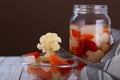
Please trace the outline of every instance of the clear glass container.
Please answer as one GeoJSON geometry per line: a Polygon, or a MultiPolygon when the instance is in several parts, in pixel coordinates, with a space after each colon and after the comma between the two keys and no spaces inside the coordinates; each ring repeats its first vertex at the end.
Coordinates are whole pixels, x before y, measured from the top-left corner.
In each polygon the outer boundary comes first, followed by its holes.
{"type": "Polygon", "coordinates": [[[60,62],[58,62],[58,65],[52,65],[50,61],[48,60],[40,59],[40,62],[39,60],[33,63],[30,63],[26,62],[26,60],[27,56],[29,61],[30,60],[28,56],[26,55],[28,54],[22,56],[22,63],[24,67],[25,72],[26,72],[31,80],[69,80],[67,79],[73,80],[70,78],[73,78],[73,76],[71,76],[74,70],[74,69],[78,64],[78,60],[74,59],[71,59],[64,61],[70,64],[68,64],[60,65],[60,62]]]}
{"type": "MultiPolygon", "coordinates": [[[[106,54],[109,50],[111,45],[110,44],[110,31],[111,21],[108,15],[107,10],[107,5],[74,5],[73,12],[74,12],[72,17],[70,21],[70,42],[69,49],[70,47],[70,52],[75,55],[86,59],[94,63],[99,62],[106,54]]],[[[80,62],[78,69],[80,69],[86,64],[81,63],[80,62]]]]}

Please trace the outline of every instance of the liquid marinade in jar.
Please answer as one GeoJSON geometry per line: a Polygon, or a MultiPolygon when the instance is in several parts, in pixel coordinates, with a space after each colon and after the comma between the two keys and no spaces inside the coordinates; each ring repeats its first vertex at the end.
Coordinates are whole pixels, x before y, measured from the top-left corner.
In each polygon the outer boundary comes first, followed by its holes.
{"type": "MultiPolygon", "coordinates": [[[[79,57],[85,58],[85,59],[89,60],[89,61],[94,63],[98,62],[106,55],[109,50],[111,45],[110,44],[110,32],[111,34],[110,29],[111,22],[109,17],[107,13],[107,6],[105,5],[74,5],[74,9],[73,11],[74,13],[70,21],[70,36],[69,43],[70,41],[69,48],[71,49],[69,49],[71,53],[79,57]]],[[[85,64],[80,62],[79,67],[80,70],[84,65],[85,64]]]]}

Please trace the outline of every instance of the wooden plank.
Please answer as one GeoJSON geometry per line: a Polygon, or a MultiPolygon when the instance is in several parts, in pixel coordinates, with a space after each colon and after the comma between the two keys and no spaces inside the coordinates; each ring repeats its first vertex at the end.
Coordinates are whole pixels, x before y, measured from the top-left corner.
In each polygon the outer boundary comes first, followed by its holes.
{"type": "Polygon", "coordinates": [[[4,61],[0,66],[13,66],[21,63],[20,57],[14,57],[10,56],[12,57],[6,57],[4,61]]]}
{"type": "Polygon", "coordinates": [[[4,61],[6,57],[2,56],[0,56],[0,64],[4,61]]]}
{"type": "Polygon", "coordinates": [[[21,65],[20,67],[18,66],[14,67],[12,67],[11,70],[11,72],[10,72],[8,80],[19,80],[21,73],[22,69],[21,65]]]}
{"type": "Polygon", "coordinates": [[[23,70],[20,80],[32,80],[28,74],[27,74],[25,70],[23,70]]]}
{"type": "Polygon", "coordinates": [[[4,61],[0,64],[0,80],[19,80],[21,73],[21,72],[23,68],[22,64],[21,63],[21,58],[19,57],[6,57],[4,61]]]}

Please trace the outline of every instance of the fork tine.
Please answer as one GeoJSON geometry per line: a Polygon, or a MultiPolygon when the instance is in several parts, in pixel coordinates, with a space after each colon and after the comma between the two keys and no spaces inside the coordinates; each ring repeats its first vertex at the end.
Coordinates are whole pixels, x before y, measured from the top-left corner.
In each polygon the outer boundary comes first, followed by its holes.
{"type": "Polygon", "coordinates": [[[60,58],[67,59],[71,59],[72,57],[73,56],[69,55],[71,53],[67,53],[63,48],[60,48],[57,52],[56,50],[56,55],[60,57],[60,58]]]}
{"type": "Polygon", "coordinates": [[[61,48],[59,51],[61,52],[61,55],[68,56],[65,51],[61,48]]]}
{"type": "Polygon", "coordinates": [[[65,59],[64,58],[64,55],[62,54],[60,50],[58,51],[56,51],[55,54],[61,58],[65,59]]]}
{"type": "Polygon", "coordinates": [[[61,58],[61,55],[59,51],[55,51],[55,54],[61,58]]]}
{"type": "Polygon", "coordinates": [[[70,53],[69,53],[61,47],[60,50],[68,56],[70,53]]]}
{"type": "Polygon", "coordinates": [[[60,49],[63,53],[64,55],[64,52],[66,56],[72,57],[72,54],[71,54],[65,50],[61,47],[61,49],[60,49]]]}
{"type": "Polygon", "coordinates": [[[59,50],[58,52],[57,50],[57,55],[61,58],[66,59],[67,57],[63,52],[59,50]]]}

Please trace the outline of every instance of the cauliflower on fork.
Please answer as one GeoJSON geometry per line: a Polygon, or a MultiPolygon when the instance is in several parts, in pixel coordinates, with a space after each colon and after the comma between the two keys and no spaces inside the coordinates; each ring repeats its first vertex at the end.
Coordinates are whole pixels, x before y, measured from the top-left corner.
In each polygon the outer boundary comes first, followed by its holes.
{"type": "Polygon", "coordinates": [[[37,47],[39,50],[43,50],[41,51],[47,53],[43,55],[41,55],[37,52],[34,52],[27,55],[28,56],[35,56],[35,58],[31,60],[34,60],[34,63],[33,61],[28,64],[30,65],[26,65],[25,63],[25,68],[31,77],[32,79],[37,80],[52,80],[50,79],[57,80],[66,80],[67,77],[68,79],[71,74],[73,70],[72,70],[74,65],[75,68],[77,66],[73,64],[77,63],[76,62],[76,60],[72,60],[72,59],[68,61],[66,60],[64,60],[60,58],[56,55],[53,53],[61,48],[60,47],[59,43],[63,42],[62,41],[60,37],[55,33],[54,33],[48,32],[50,33],[46,33],[46,34],[41,36],[39,40],[39,44],[38,42],[37,47]],[[71,64],[71,68],[70,66],[71,64]],[[65,66],[67,67],[64,67],[65,66]]]}
{"type": "Polygon", "coordinates": [[[56,51],[60,49],[60,47],[59,43],[63,42],[62,41],[60,37],[55,33],[54,33],[48,32],[50,33],[46,33],[46,34],[41,36],[39,40],[40,43],[37,44],[37,48],[40,50],[43,50],[41,51],[46,53],[45,56],[47,58],[51,57],[49,56],[51,55],[55,52],[53,51],[56,51]]]}

